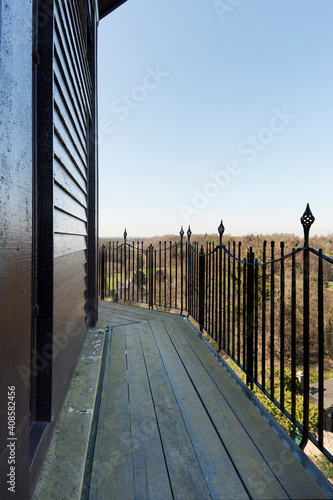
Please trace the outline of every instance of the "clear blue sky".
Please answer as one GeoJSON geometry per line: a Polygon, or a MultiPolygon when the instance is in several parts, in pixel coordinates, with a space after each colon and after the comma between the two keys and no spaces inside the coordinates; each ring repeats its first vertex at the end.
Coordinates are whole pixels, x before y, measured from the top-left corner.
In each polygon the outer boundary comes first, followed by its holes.
{"type": "Polygon", "coordinates": [[[333,0],[129,0],[99,24],[99,112],[100,236],[120,236],[126,226],[129,236],[151,236],[178,232],[182,224],[186,230],[189,223],[194,233],[214,233],[222,217],[227,232],[234,235],[285,232],[303,234],[299,220],[308,201],[316,218],[310,234],[325,235],[333,232],[333,55],[333,0]]]}

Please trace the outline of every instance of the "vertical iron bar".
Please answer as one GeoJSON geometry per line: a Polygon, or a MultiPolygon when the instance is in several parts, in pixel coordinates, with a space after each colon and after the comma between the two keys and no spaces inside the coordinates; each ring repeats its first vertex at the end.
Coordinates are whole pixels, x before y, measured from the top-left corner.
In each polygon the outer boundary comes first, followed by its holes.
{"type": "Polygon", "coordinates": [[[209,258],[211,262],[211,310],[210,323],[210,327],[211,335],[214,336],[214,321],[215,317],[214,302],[214,295],[215,283],[214,275],[215,269],[215,259],[214,246],[214,242],[212,242],[212,252],[209,258]]]}
{"type": "Polygon", "coordinates": [[[167,273],[166,256],[167,251],[166,248],[166,241],[164,241],[164,268],[165,272],[164,285],[164,307],[167,307],[167,295],[166,291],[167,273]]]}
{"type": "Polygon", "coordinates": [[[228,353],[226,342],[226,253],[226,249],[224,245],[223,264],[223,293],[222,291],[223,297],[223,344],[224,348],[228,353]]]}
{"type": "MultiPolygon", "coordinates": [[[[162,271],[162,267],[161,259],[162,255],[161,241],[159,241],[159,267],[160,271],[159,276],[160,276],[159,281],[159,305],[162,306],[161,297],[161,289],[162,271]]],[[[163,277],[165,274],[165,272],[163,272],[163,277]]]]}
{"type": "Polygon", "coordinates": [[[157,300],[157,290],[156,286],[157,286],[156,282],[157,260],[156,247],[154,250],[154,255],[153,253],[154,259],[154,291],[153,304],[155,304],[156,306],[157,300]]]}
{"type": "Polygon", "coordinates": [[[323,283],[323,264],[322,249],[319,250],[318,275],[318,351],[318,355],[319,395],[319,420],[318,439],[319,447],[323,447],[323,435],[324,413],[324,306],[323,283]]]}
{"type": "Polygon", "coordinates": [[[104,251],[105,247],[103,243],[102,247],[101,260],[101,278],[102,276],[101,283],[101,300],[104,300],[105,296],[105,263],[104,261],[105,257],[105,253],[104,251]]]}
{"type": "Polygon", "coordinates": [[[292,251],[292,279],[291,302],[291,346],[292,354],[291,352],[292,362],[291,372],[292,380],[292,407],[291,416],[294,421],[296,418],[296,364],[297,360],[296,358],[297,354],[296,347],[296,265],[295,248],[292,251]]]}
{"type": "Polygon", "coordinates": [[[253,288],[254,282],[254,255],[252,251],[252,246],[248,253],[247,278],[247,306],[246,308],[247,312],[246,345],[246,382],[253,390],[253,312],[254,292],[253,288]]]}
{"type": "Polygon", "coordinates": [[[262,278],[262,361],[261,359],[262,367],[262,390],[265,391],[266,387],[266,309],[266,254],[267,242],[266,239],[263,243],[263,255],[262,278]]]}
{"type": "Polygon", "coordinates": [[[142,278],[142,284],[141,282],[141,278],[138,276],[140,276],[139,271],[140,260],[139,259],[140,252],[139,251],[140,247],[139,245],[139,241],[137,241],[137,248],[136,246],[137,254],[137,261],[136,265],[137,279],[137,285],[136,289],[137,293],[137,302],[139,302],[139,287],[143,288],[144,283],[143,282],[143,275],[142,278]]]}
{"type": "Polygon", "coordinates": [[[230,241],[228,241],[228,258],[227,279],[227,328],[228,348],[228,349],[229,354],[232,350],[231,346],[230,329],[230,275],[231,271],[230,250],[230,241]]]}
{"type": "Polygon", "coordinates": [[[236,303],[235,305],[236,297],[236,259],[235,261],[236,253],[236,244],[234,240],[233,242],[233,247],[232,274],[232,328],[232,343],[233,347],[232,352],[232,357],[235,358],[236,341],[235,334],[236,327],[235,314],[235,309],[236,303]]]}
{"type": "MultiPolygon", "coordinates": [[[[120,298],[121,298],[121,296],[119,297],[118,290],[118,278],[119,260],[119,245],[117,240],[116,242],[116,289],[115,293],[117,294],[117,298],[120,298]]],[[[121,293],[119,294],[121,295],[121,293]]]]}
{"type": "Polygon", "coordinates": [[[258,280],[259,282],[258,273],[259,273],[258,268],[258,261],[259,260],[255,259],[254,276],[254,376],[256,383],[258,380],[258,291],[259,285],[258,280]]]}
{"type": "Polygon", "coordinates": [[[247,301],[247,260],[248,259],[244,258],[243,265],[243,340],[242,338],[243,344],[243,369],[245,372],[246,366],[246,338],[247,316],[247,305],[246,307],[247,301]]]}
{"type": "Polygon", "coordinates": [[[219,249],[219,343],[219,347],[221,347],[222,341],[222,245],[220,242],[219,249]]]}
{"type": "MultiPolygon", "coordinates": [[[[144,288],[145,286],[146,292],[146,302],[147,300],[147,272],[145,276],[144,271],[144,257],[143,244],[143,240],[141,243],[141,257],[139,262],[140,268],[140,269],[142,272],[142,280],[143,282],[141,288],[141,301],[143,304],[143,296],[144,288]]],[[[147,256],[146,258],[146,263],[147,261],[147,256]]]]}
{"type": "Polygon", "coordinates": [[[127,297],[127,281],[126,283],[127,277],[127,246],[126,235],[126,231],[125,229],[124,238],[124,299],[126,303],[127,297]]]}
{"type": "Polygon", "coordinates": [[[238,311],[237,316],[237,363],[240,364],[241,356],[241,274],[242,274],[240,258],[241,256],[241,243],[239,240],[238,245],[238,278],[237,301],[237,307],[238,311]]]}
{"type": "Polygon", "coordinates": [[[208,290],[208,301],[206,305],[207,315],[206,320],[207,324],[206,328],[211,334],[211,242],[209,242],[209,253],[208,251],[209,258],[207,255],[208,265],[208,276],[207,274],[208,283],[208,285],[206,280],[206,286],[208,290]]]}
{"type": "Polygon", "coordinates": [[[300,446],[303,450],[308,440],[307,436],[309,429],[309,378],[310,374],[309,357],[310,342],[309,339],[309,326],[310,328],[309,319],[310,314],[309,303],[309,287],[310,281],[309,250],[307,246],[303,251],[303,352],[304,386],[303,400],[304,404],[303,413],[303,437],[300,446]]]}
{"type": "Polygon", "coordinates": [[[205,316],[204,298],[205,292],[205,257],[203,245],[202,244],[200,254],[198,258],[199,262],[199,320],[200,330],[202,333],[204,324],[205,316]]]}
{"type": "Polygon", "coordinates": [[[275,242],[271,240],[271,285],[270,322],[270,393],[272,398],[274,398],[274,381],[275,377],[274,370],[274,337],[275,339],[274,330],[275,326],[274,322],[275,316],[275,279],[274,256],[274,252],[275,242]]]}
{"type": "Polygon", "coordinates": [[[176,258],[175,265],[175,309],[177,309],[177,303],[178,285],[178,281],[177,277],[178,271],[178,244],[176,241],[175,246],[176,253],[175,260],[176,258]]]}
{"type": "Polygon", "coordinates": [[[133,285],[132,286],[132,300],[134,303],[135,299],[135,293],[134,284],[135,266],[135,243],[133,239],[132,256],[132,281],[133,285]]]}
{"type": "Polygon", "coordinates": [[[284,244],[282,241],[280,244],[281,253],[280,270],[280,400],[281,408],[284,409],[284,396],[285,366],[284,362],[285,358],[285,303],[285,281],[284,258],[284,244]]]}
{"type": "Polygon", "coordinates": [[[172,268],[171,264],[172,258],[172,243],[170,240],[169,245],[169,258],[170,276],[170,309],[172,306],[172,268]]]}
{"type": "Polygon", "coordinates": [[[183,228],[181,228],[180,235],[181,239],[180,243],[181,257],[181,316],[183,313],[184,304],[183,291],[183,284],[184,279],[183,264],[183,237],[184,233],[183,228]]]}
{"type": "Polygon", "coordinates": [[[110,298],[111,294],[111,241],[109,241],[108,252],[108,278],[109,282],[108,291],[108,295],[110,298]]]}

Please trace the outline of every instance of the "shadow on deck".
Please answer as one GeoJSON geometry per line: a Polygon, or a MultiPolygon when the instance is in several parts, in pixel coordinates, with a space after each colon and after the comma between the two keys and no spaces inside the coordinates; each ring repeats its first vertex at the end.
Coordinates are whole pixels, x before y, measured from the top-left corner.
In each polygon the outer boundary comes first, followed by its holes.
{"type": "Polygon", "coordinates": [[[328,482],[278,425],[274,423],[275,429],[269,424],[272,420],[258,404],[261,415],[247,395],[231,377],[206,343],[182,316],[175,315],[112,303],[100,302],[99,316],[105,318],[108,328],[105,343],[106,354],[103,380],[96,431],[91,458],[86,467],[86,499],[101,499],[193,499],[294,498],[332,498],[332,488],[328,482]]]}

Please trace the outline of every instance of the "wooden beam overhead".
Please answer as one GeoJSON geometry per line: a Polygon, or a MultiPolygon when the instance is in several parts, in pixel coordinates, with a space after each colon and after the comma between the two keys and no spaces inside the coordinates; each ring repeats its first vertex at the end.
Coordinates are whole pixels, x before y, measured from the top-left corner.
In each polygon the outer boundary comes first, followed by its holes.
{"type": "Polygon", "coordinates": [[[117,8],[125,2],[127,0],[98,0],[99,12],[99,18],[101,19],[117,8]]]}

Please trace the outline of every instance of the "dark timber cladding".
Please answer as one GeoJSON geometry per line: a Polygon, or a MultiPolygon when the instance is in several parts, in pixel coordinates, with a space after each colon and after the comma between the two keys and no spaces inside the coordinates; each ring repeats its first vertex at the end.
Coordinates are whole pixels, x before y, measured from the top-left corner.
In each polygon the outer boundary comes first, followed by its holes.
{"type": "Polygon", "coordinates": [[[38,12],[35,26],[38,56],[36,98],[37,113],[35,139],[37,164],[36,173],[37,206],[36,211],[37,226],[36,263],[36,301],[39,307],[36,336],[32,343],[37,354],[32,362],[32,369],[36,374],[36,383],[31,385],[31,427],[32,431],[31,478],[37,476],[45,449],[66,394],[85,335],[88,324],[93,324],[97,318],[97,300],[95,289],[97,266],[97,152],[95,146],[96,124],[96,34],[98,16],[95,0],[52,0],[48,2],[36,2],[38,12]],[[44,432],[43,445],[38,447],[38,440],[34,436],[42,424],[50,423],[44,432]]]}
{"type": "Polygon", "coordinates": [[[54,357],[53,376],[53,385],[57,393],[68,374],[75,352],[80,346],[75,333],[79,334],[84,328],[86,312],[85,308],[87,291],[87,247],[88,239],[87,214],[89,203],[88,197],[89,147],[88,134],[92,127],[93,113],[93,79],[88,62],[89,51],[94,50],[94,23],[88,8],[88,2],[55,0],[54,7],[54,28],[53,99],[53,115],[54,119],[53,142],[53,183],[54,262],[54,345],[57,346],[57,336],[59,336],[59,345],[66,341],[67,348],[61,350],[61,357],[54,357]],[[67,370],[62,369],[65,365],[67,370]]]}

